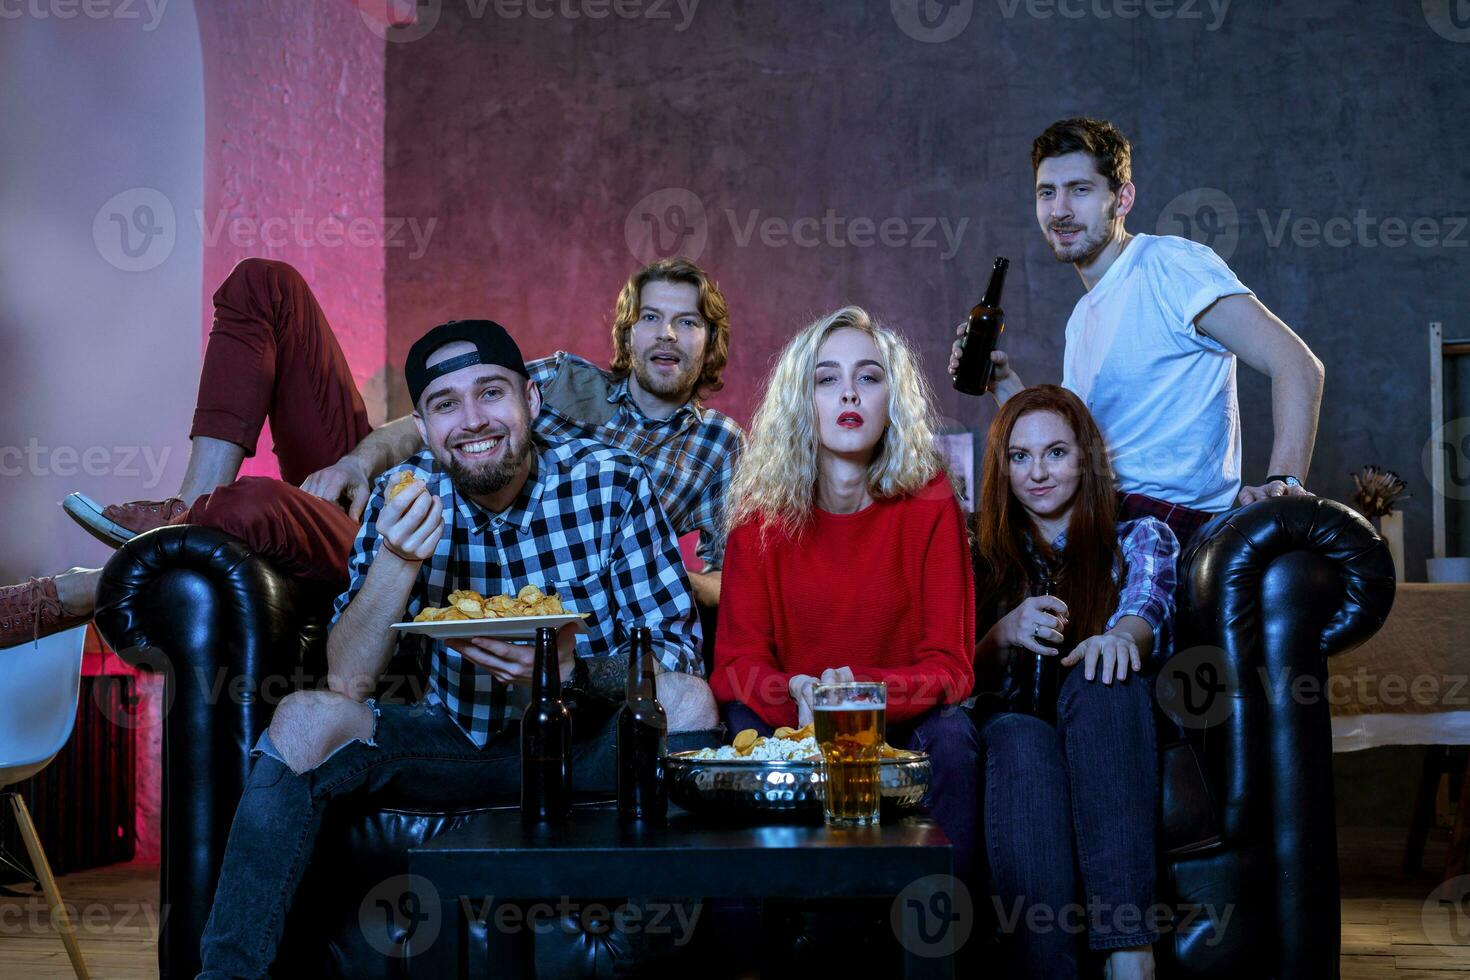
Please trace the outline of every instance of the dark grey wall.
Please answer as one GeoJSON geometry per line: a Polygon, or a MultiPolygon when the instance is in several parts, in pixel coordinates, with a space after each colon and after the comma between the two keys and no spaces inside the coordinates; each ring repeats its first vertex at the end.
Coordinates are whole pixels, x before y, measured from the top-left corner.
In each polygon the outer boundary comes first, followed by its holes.
{"type": "MultiPolygon", "coordinates": [[[[945,413],[975,425],[989,420],[991,407],[952,393],[941,373],[953,325],[978,296],[993,255],[1011,256],[1007,345],[1029,381],[1058,380],[1063,326],[1082,285],[1045,247],[1033,219],[1029,144],[1050,121],[1073,113],[1109,117],[1133,139],[1139,200],[1129,227],[1136,231],[1180,230],[1211,240],[1260,298],[1305,338],[1327,365],[1328,385],[1311,485],[1345,500],[1351,472],[1370,462],[1398,470],[1413,486],[1407,509],[1410,577],[1422,578],[1432,492],[1420,460],[1428,435],[1428,322],[1470,335],[1469,138],[1464,123],[1470,56],[1470,20],[1454,21],[1454,3],[1391,2],[1147,0],[989,0],[926,6],[931,31],[915,16],[915,2],[702,2],[692,12],[661,0],[534,0],[533,4],[443,0],[434,25],[389,44],[386,214],[440,220],[427,255],[390,254],[387,281],[392,363],[421,330],[448,315],[488,312],[518,331],[530,356],[563,346],[605,357],[612,299],[629,270],[657,249],[692,251],[720,280],[734,309],[734,353],[721,408],[747,418],[770,357],[795,326],[842,303],[859,302],[908,332],[925,354],[945,413]],[[779,233],[801,218],[823,219],[829,210],[842,222],[795,243],[779,233]],[[1420,244],[1385,245],[1379,225],[1390,218],[1418,231],[1420,244]],[[1331,242],[1313,238],[1310,227],[1337,218],[1331,242]],[[750,217],[776,222],[744,238],[750,217]],[[645,216],[661,225],[662,243],[650,241],[645,216]],[[874,233],[889,218],[887,242],[874,233]]],[[[1268,382],[1242,368],[1247,475],[1263,477],[1271,438],[1268,382]]]]}

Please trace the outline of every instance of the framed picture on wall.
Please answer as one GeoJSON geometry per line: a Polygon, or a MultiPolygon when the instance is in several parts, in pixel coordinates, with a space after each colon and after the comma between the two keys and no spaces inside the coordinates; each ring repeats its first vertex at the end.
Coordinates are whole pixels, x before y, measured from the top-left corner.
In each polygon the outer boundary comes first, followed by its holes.
{"type": "Polygon", "coordinates": [[[977,505],[978,489],[976,485],[982,450],[982,436],[979,430],[966,427],[952,427],[941,430],[935,437],[936,447],[943,458],[945,467],[959,488],[961,501],[967,514],[974,514],[977,505]]]}

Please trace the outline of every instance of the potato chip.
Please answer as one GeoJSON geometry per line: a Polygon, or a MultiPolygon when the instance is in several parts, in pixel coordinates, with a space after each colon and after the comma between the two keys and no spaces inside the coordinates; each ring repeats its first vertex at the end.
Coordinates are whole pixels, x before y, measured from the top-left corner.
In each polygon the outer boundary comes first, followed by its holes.
{"type": "Polygon", "coordinates": [[[731,745],[742,754],[748,753],[755,745],[759,736],[755,729],[745,729],[735,735],[731,745]]]}
{"type": "Polygon", "coordinates": [[[778,739],[791,739],[795,735],[797,730],[786,726],[778,727],[774,732],[772,736],[778,739]]]}
{"type": "Polygon", "coordinates": [[[411,471],[405,470],[399,476],[396,481],[387,491],[387,499],[390,501],[407,489],[415,482],[415,477],[411,471]]]}
{"type": "Polygon", "coordinates": [[[567,611],[558,596],[544,594],[536,585],[526,585],[514,596],[502,594],[487,598],[473,590],[466,589],[451,591],[446,600],[446,607],[439,609],[424,609],[415,618],[414,622],[433,622],[446,620],[491,619],[530,616],[564,616],[567,611]]]}

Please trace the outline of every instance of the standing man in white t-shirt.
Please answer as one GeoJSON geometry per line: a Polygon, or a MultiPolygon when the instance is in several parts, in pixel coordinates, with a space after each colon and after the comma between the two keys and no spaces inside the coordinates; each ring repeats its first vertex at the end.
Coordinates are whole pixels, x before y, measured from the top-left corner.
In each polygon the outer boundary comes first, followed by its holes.
{"type": "MultiPolygon", "coordinates": [[[[1076,305],[1067,324],[1062,385],[1076,392],[1089,407],[1107,440],[1124,497],[1122,520],[1151,514],[1169,523],[1183,544],[1212,514],[1269,496],[1302,495],[1315,441],[1324,374],[1321,362],[1287,325],[1270,312],[1211,249],[1183,238],[1129,233],[1123,225],[1135,202],[1130,143],[1111,123],[1078,117],[1053,123],[1032,145],[1038,223],[1058,260],[1073,263],[1087,291],[1076,305]],[[1274,438],[1267,474],[1258,484],[1242,486],[1240,418],[1236,391],[1237,358],[1271,378],[1274,438]]],[[[1002,351],[995,351],[992,392],[1000,402],[1025,387],[1002,351]]]]}

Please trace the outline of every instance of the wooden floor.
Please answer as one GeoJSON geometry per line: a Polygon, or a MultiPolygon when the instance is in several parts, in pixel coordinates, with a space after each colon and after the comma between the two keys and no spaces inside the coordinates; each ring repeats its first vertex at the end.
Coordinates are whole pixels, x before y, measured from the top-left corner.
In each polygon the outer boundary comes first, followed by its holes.
{"type": "MultiPolygon", "coordinates": [[[[1342,980],[1470,980],[1470,915],[1462,913],[1452,929],[1452,909],[1425,903],[1437,882],[1444,852],[1443,841],[1432,842],[1426,853],[1424,872],[1408,881],[1399,872],[1402,832],[1343,832],[1340,843],[1343,884],[1342,980]]],[[[101,980],[128,980],[157,977],[156,948],[159,914],[157,866],[129,864],[72,874],[59,879],[62,896],[73,911],[73,921],[92,976],[101,980]]],[[[43,900],[26,892],[19,897],[0,893],[0,978],[26,980],[73,976],[61,944],[51,929],[43,900]]]]}

